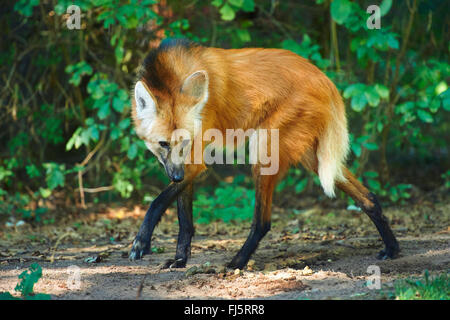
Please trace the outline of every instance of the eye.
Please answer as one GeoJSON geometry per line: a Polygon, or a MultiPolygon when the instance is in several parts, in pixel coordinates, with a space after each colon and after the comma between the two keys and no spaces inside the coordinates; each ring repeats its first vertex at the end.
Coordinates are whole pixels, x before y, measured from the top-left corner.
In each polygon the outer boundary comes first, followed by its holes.
{"type": "Polygon", "coordinates": [[[166,141],[159,141],[159,145],[164,148],[169,148],[170,146],[170,144],[166,141]]]}

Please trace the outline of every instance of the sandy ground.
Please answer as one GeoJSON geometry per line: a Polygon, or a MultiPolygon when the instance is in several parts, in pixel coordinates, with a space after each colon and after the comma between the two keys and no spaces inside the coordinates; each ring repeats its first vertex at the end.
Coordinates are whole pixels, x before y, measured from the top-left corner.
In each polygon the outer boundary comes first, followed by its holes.
{"type": "Polygon", "coordinates": [[[387,292],[392,291],[394,281],[401,278],[419,276],[427,269],[431,274],[448,271],[450,267],[450,230],[449,225],[450,205],[446,203],[435,206],[424,204],[420,208],[400,207],[386,210],[386,214],[391,220],[402,250],[399,259],[380,261],[375,258],[382,245],[377,233],[367,217],[358,212],[334,209],[332,217],[326,210],[313,208],[298,215],[290,214],[284,216],[275,209],[272,231],[262,240],[247,269],[240,272],[224,268],[244,242],[249,230],[250,222],[231,225],[220,223],[197,226],[197,231],[193,241],[192,256],[186,268],[170,270],[160,268],[164,261],[174,256],[176,243],[177,225],[174,211],[169,212],[155,232],[152,246],[163,248],[163,252],[145,256],[142,261],[132,262],[127,259],[131,243],[144,213],[142,209],[136,208],[132,211],[116,209],[80,217],[76,220],[43,227],[25,227],[2,231],[0,246],[0,292],[7,291],[17,295],[14,290],[19,274],[35,261],[43,268],[43,276],[35,286],[35,292],[51,294],[52,299],[274,299],[385,299],[387,292]],[[368,288],[367,282],[373,274],[368,272],[368,266],[379,266],[381,273],[381,290],[368,288]],[[95,257],[97,262],[86,262],[89,257],[95,257]],[[79,272],[79,283],[74,272],[79,272]],[[329,221],[327,225],[322,224],[324,220],[329,221]]]}

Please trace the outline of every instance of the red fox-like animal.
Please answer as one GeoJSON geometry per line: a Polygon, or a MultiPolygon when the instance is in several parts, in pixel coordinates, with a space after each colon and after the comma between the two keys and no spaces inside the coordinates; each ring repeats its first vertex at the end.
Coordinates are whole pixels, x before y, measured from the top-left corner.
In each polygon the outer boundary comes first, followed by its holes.
{"type": "Polygon", "coordinates": [[[256,193],[254,216],[250,234],[243,246],[228,266],[232,268],[244,268],[261,239],[270,230],[272,195],[276,184],[283,176],[291,165],[301,164],[318,175],[325,194],[331,197],[335,196],[335,186],[350,196],[372,220],[384,241],[385,247],[378,255],[382,259],[397,257],[399,246],[375,195],[362,185],[345,166],[349,143],[344,103],[336,87],[328,77],[307,60],[287,50],[254,48],[242,49],[224,49],[204,47],[185,40],[164,40],[160,46],[149,53],[142,64],[134,90],[134,98],[132,102],[132,114],[137,134],[163,165],[172,182],[153,202],[133,243],[129,258],[135,260],[150,252],[150,243],[152,234],[163,213],[173,201],[177,199],[179,225],[179,233],[175,259],[165,262],[165,267],[184,267],[191,251],[191,239],[194,233],[192,214],[193,179],[206,169],[205,163],[187,163],[174,162],[172,155],[175,145],[172,134],[176,129],[184,128],[193,137],[212,128],[224,133],[229,129],[278,129],[278,172],[266,176],[259,173],[263,165],[259,162],[253,165],[256,193]],[[196,132],[196,124],[201,121],[201,132],[196,132]]]}

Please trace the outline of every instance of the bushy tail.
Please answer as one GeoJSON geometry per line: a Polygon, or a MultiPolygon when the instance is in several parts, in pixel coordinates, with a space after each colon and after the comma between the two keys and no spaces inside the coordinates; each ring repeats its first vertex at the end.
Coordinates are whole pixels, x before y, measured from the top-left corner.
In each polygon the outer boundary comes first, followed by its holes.
{"type": "Polygon", "coordinates": [[[320,181],[326,195],[333,198],[335,194],[334,188],[335,180],[345,181],[345,177],[343,176],[342,169],[345,164],[346,157],[349,149],[349,140],[347,126],[347,122],[345,114],[345,108],[341,98],[336,96],[331,107],[331,116],[326,127],[319,140],[317,151],[318,165],[318,173],[320,181]]]}

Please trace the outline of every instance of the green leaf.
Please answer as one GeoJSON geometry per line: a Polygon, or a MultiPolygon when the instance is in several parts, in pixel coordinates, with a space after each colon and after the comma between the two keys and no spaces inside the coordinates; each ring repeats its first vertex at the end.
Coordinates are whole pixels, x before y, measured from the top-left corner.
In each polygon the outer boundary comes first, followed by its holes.
{"type": "Polygon", "coordinates": [[[372,178],[377,178],[379,176],[377,172],[373,171],[367,171],[363,174],[365,177],[372,178]]]}
{"type": "Polygon", "coordinates": [[[450,89],[447,89],[447,90],[440,94],[439,96],[442,100],[444,110],[449,111],[450,111],[450,89]]]}
{"type": "Polygon", "coordinates": [[[52,190],[59,186],[63,187],[65,182],[65,177],[63,172],[64,170],[64,165],[59,165],[55,163],[47,163],[43,166],[47,169],[46,174],[46,180],[48,187],[52,190]]]}
{"type": "Polygon", "coordinates": [[[244,0],[242,5],[241,7],[244,12],[252,12],[256,9],[255,8],[254,0],[244,0]]]}
{"type": "Polygon", "coordinates": [[[306,187],[307,186],[308,180],[306,177],[304,180],[303,178],[300,182],[296,184],[295,189],[295,193],[297,194],[302,192],[306,187]]]}
{"type": "Polygon", "coordinates": [[[130,118],[127,118],[123,119],[120,123],[119,121],[119,125],[120,129],[124,130],[128,128],[129,127],[131,122],[130,118]]]}
{"type": "Polygon", "coordinates": [[[347,99],[353,96],[359,95],[363,93],[365,89],[365,85],[361,83],[358,83],[350,85],[344,90],[343,96],[346,100],[347,99]]]}
{"type": "Polygon", "coordinates": [[[286,39],[281,43],[281,47],[284,49],[289,50],[297,54],[301,55],[301,50],[302,50],[299,44],[295,41],[291,39],[286,39]]]}
{"type": "Polygon", "coordinates": [[[347,19],[349,16],[351,12],[351,2],[348,0],[334,0],[331,4],[331,15],[334,20],[339,24],[343,24],[347,19]]]}
{"type": "Polygon", "coordinates": [[[398,114],[405,114],[409,113],[414,109],[415,105],[415,103],[411,101],[408,101],[396,106],[395,108],[395,112],[398,114]]]}
{"type": "Polygon", "coordinates": [[[378,145],[375,143],[364,143],[363,146],[367,149],[372,151],[374,150],[378,150],[378,145]]]}
{"type": "Polygon", "coordinates": [[[137,144],[135,143],[133,143],[128,150],[127,153],[128,158],[132,160],[137,156],[138,151],[137,144]]]}
{"type": "Polygon", "coordinates": [[[38,263],[34,263],[28,268],[30,269],[26,270],[19,275],[20,282],[16,285],[15,290],[16,291],[20,292],[22,296],[26,297],[33,293],[33,290],[34,286],[42,276],[42,270],[38,263]]]}
{"type": "Polygon", "coordinates": [[[442,81],[436,85],[435,90],[436,95],[439,95],[445,92],[448,88],[447,83],[444,81],[442,81]]]}
{"type": "Polygon", "coordinates": [[[394,49],[399,49],[399,41],[395,38],[393,34],[392,35],[391,33],[387,35],[387,42],[388,46],[394,49]]]}
{"type": "Polygon", "coordinates": [[[417,112],[418,117],[424,122],[428,123],[432,123],[433,122],[433,118],[431,114],[425,110],[421,109],[420,108],[417,112]]]}
{"type": "Polygon", "coordinates": [[[115,127],[114,126],[111,130],[111,131],[110,135],[112,140],[115,140],[119,138],[121,134],[121,130],[119,128],[115,127]]]}
{"type": "Polygon", "coordinates": [[[378,93],[374,87],[367,87],[365,92],[364,94],[366,98],[369,105],[373,107],[379,106],[378,105],[380,101],[380,97],[378,93]]]}
{"type": "Polygon", "coordinates": [[[64,176],[62,172],[60,171],[56,171],[52,173],[47,180],[48,185],[50,189],[54,189],[58,186],[64,187],[64,176]]]}
{"type": "Polygon", "coordinates": [[[354,111],[361,112],[365,107],[367,103],[368,102],[366,97],[365,94],[361,94],[353,97],[351,101],[351,106],[354,111]]]}
{"type": "Polygon", "coordinates": [[[74,85],[77,86],[80,84],[82,76],[85,75],[91,75],[93,71],[91,66],[87,63],[84,61],[79,62],[73,65],[69,65],[65,68],[65,72],[69,74],[72,74],[72,76],[69,80],[69,84],[70,83],[74,85]]]}
{"type": "Polygon", "coordinates": [[[236,32],[239,39],[243,42],[247,42],[251,41],[251,37],[249,31],[246,29],[236,29],[236,32]]]}
{"type": "Polygon", "coordinates": [[[123,60],[124,56],[124,53],[125,51],[122,45],[120,43],[115,49],[115,55],[117,63],[119,63],[123,60]]]}
{"type": "Polygon", "coordinates": [[[385,16],[389,11],[391,8],[392,4],[392,0],[383,0],[381,4],[380,5],[380,14],[381,16],[385,16]]]}
{"type": "Polygon", "coordinates": [[[102,103],[99,109],[98,113],[98,117],[102,120],[108,117],[110,113],[110,106],[109,102],[105,102],[107,103],[102,103]]]}
{"type": "Polygon", "coordinates": [[[123,100],[118,97],[114,97],[113,99],[113,103],[112,105],[114,109],[115,110],[120,113],[123,112],[125,104],[123,100]]]}
{"type": "Polygon", "coordinates": [[[239,8],[241,8],[243,4],[243,0],[228,0],[228,4],[229,2],[230,4],[239,8]]]}
{"type": "Polygon", "coordinates": [[[230,5],[226,4],[219,10],[222,20],[228,21],[232,21],[235,17],[235,12],[233,8],[230,5]]]}
{"type": "Polygon", "coordinates": [[[165,248],[163,247],[152,247],[151,249],[152,253],[163,253],[165,252],[165,248]]]}
{"type": "Polygon", "coordinates": [[[352,144],[351,147],[352,151],[354,152],[357,157],[359,157],[361,154],[362,149],[360,144],[354,143],[356,144],[352,144]]]}
{"type": "Polygon", "coordinates": [[[367,183],[369,187],[369,190],[373,190],[376,191],[380,190],[381,186],[381,185],[377,180],[369,179],[368,178],[367,183]]]}
{"type": "Polygon", "coordinates": [[[378,133],[381,133],[383,129],[384,126],[382,122],[378,122],[377,125],[377,129],[378,133]]]}
{"type": "Polygon", "coordinates": [[[389,97],[389,89],[385,86],[381,84],[376,84],[375,87],[375,89],[380,97],[384,99],[388,99],[389,97]]]}
{"type": "MultiPolygon", "coordinates": [[[[37,167],[33,164],[26,166],[26,170],[29,177],[32,178],[39,177],[40,175],[40,173],[37,167]]],[[[2,180],[1,177],[0,180],[2,180]]]]}
{"type": "Polygon", "coordinates": [[[429,107],[429,109],[432,113],[436,113],[439,109],[441,104],[441,101],[438,99],[434,98],[431,103],[429,107]]]}
{"type": "Polygon", "coordinates": [[[224,0],[213,0],[211,3],[212,5],[216,7],[220,7],[222,5],[223,1],[224,0]]]}
{"type": "Polygon", "coordinates": [[[121,89],[120,91],[119,89],[118,96],[122,101],[127,101],[129,98],[129,96],[126,90],[121,89]]]}
{"type": "Polygon", "coordinates": [[[51,195],[52,191],[51,190],[47,188],[42,188],[42,186],[39,190],[40,193],[43,198],[47,198],[51,195]]]}
{"type": "Polygon", "coordinates": [[[14,11],[16,11],[25,16],[25,17],[29,17],[32,15],[34,7],[39,5],[39,0],[20,0],[16,2],[14,6],[14,11]]]}

